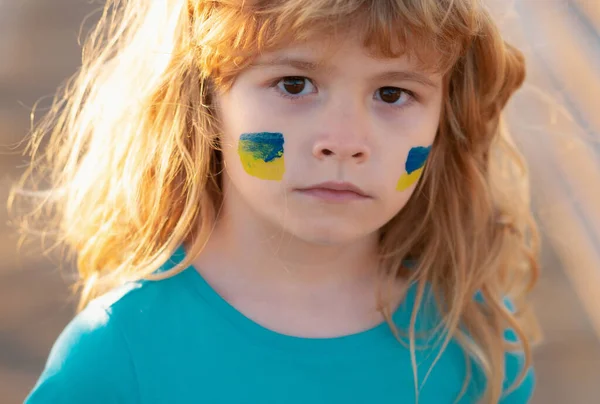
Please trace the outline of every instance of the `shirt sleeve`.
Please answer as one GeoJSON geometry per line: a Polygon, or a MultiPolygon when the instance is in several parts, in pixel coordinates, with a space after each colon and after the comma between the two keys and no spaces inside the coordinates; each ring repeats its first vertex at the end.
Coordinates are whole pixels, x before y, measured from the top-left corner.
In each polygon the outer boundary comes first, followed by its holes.
{"type": "Polygon", "coordinates": [[[59,403],[139,403],[137,382],[133,362],[125,338],[115,321],[103,306],[93,303],[71,321],[54,344],[45,367],[37,383],[26,399],[24,404],[59,403]]]}

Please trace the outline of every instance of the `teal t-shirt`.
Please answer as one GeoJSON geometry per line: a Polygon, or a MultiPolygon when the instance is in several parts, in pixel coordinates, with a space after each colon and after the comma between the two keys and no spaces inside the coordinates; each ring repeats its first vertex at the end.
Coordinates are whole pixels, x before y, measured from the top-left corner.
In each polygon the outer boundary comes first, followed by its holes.
{"type": "MultiPolygon", "coordinates": [[[[409,348],[397,341],[386,323],[361,333],[336,338],[310,339],[283,335],[264,328],[243,315],[218,295],[192,266],[179,274],[163,281],[143,281],[129,284],[95,300],[68,325],[55,343],[40,379],[26,400],[26,404],[53,403],[262,403],[268,404],[415,403],[413,370],[409,348]]],[[[467,369],[463,351],[457,343],[450,343],[419,390],[419,404],[451,404],[460,393],[467,369]]],[[[530,369],[520,386],[501,400],[505,404],[527,403],[533,393],[534,375],[530,369]]],[[[506,353],[505,387],[510,386],[521,371],[524,360],[519,353],[506,353]]],[[[393,317],[400,329],[407,329],[415,295],[412,289],[393,317]]],[[[421,383],[438,352],[434,348],[416,351],[419,379],[421,383]]],[[[460,403],[475,403],[485,381],[475,366],[472,381],[460,403]]],[[[183,259],[185,252],[180,247],[163,270],[183,259]]]]}

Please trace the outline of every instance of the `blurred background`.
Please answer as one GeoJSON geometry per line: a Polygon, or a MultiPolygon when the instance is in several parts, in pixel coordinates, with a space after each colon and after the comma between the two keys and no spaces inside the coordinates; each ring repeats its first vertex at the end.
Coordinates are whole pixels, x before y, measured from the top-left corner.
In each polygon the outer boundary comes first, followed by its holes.
{"type": "MultiPolygon", "coordinates": [[[[508,121],[515,139],[528,160],[531,172],[534,209],[543,233],[543,273],[533,298],[546,338],[534,353],[538,382],[534,403],[597,404],[600,394],[600,0],[483,0],[488,3],[507,39],[524,51],[528,64],[528,80],[507,108],[508,121]]],[[[0,0],[0,403],[17,403],[22,401],[39,376],[53,342],[74,313],[74,300],[68,289],[69,281],[54,258],[41,254],[41,246],[27,245],[17,254],[17,235],[7,224],[6,200],[9,185],[25,168],[26,158],[6,150],[27,135],[31,107],[41,98],[40,111],[48,104],[57,87],[78,68],[80,57],[78,34],[85,17],[102,5],[88,0],[0,0]]],[[[93,23],[99,15],[94,13],[85,25],[93,23]]]]}

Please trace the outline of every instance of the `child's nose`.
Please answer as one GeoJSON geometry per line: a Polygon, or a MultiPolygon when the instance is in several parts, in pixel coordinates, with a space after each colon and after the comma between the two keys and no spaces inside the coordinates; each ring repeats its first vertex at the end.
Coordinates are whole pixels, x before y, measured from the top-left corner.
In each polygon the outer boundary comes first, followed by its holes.
{"type": "Polygon", "coordinates": [[[340,102],[330,102],[321,112],[318,122],[320,132],[313,145],[313,155],[320,160],[331,159],[362,163],[369,159],[371,148],[367,134],[369,130],[369,118],[368,113],[360,102],[349,102],[348,97],[340,102]]]}
{"type": "Polygon", "coordinates": [[[362,163],[368,159],[370,153],[364,141],[348,139],[345,140],[332,138],[328,138],[316,142],[313,148],[313,155],[319,159],[335,159],[341,161],[353,161],[356,163],[362,163]]]}

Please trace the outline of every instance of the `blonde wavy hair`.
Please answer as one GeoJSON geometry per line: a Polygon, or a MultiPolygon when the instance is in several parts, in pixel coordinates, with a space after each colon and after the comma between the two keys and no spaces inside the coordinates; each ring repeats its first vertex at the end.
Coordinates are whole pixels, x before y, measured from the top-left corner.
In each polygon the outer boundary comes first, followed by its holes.
{"type": "MultiPolygon", "coordinates": [[[[96,296],[128,281],[169,277],[186,268],[203,247],[213,227],[222,200],[218,120],[210,100],[214,89],[226,89],[259,52],[349,29],[360,30],[366,47],[377,56],[392,57],[408,52],[427,67],[444,73],[444,102],[440,126],[424,176],[409,203],[380,231],[382,271],[391,281],[402,276],[417,284],[417,301],[408,332],[417,388],[415,353],[415,320],[426,290],[431,290],[443,319],[444,347],[452,337],[460,342],[488,376],[483,402],[497,402],[503,393],[504,353],[510,349],[523,350],[526,361],[519,383],[531,363],[531,343],[538,336],[525,298],[538,277],[537,232],[530,211],[526,168],[503,126],[501,111],[525,77],[522,53],[503,41],[487,10],[477,0],[108,0],[99,22],[84,44],[82,68],[57,95],[51,110],[33,131],[28,148],[33,164],[11,191],[9,207],[19,198],[36,207],[17,219],[25,235],[37,230],[35,223],[41,218],[45,231],[77,256],[81,309],[96,296]],[[159,276],[155,272],[183,242],[190,251],[184,262],[159,276]],[[520,342],[510,345],[503,339],[503,332],[508,326],[515,331],[520,342]],[[414,258],[417,266],[409,271],[401,264],[408,258],[414,258]],[[504,305],[507,297],[513,302],[514,311],[504,305]],[[41,191],[41,182],[51,186],[41,191]]],[[[381,308],[391,326],[390,308],[384,295],[381,308]]]]}

